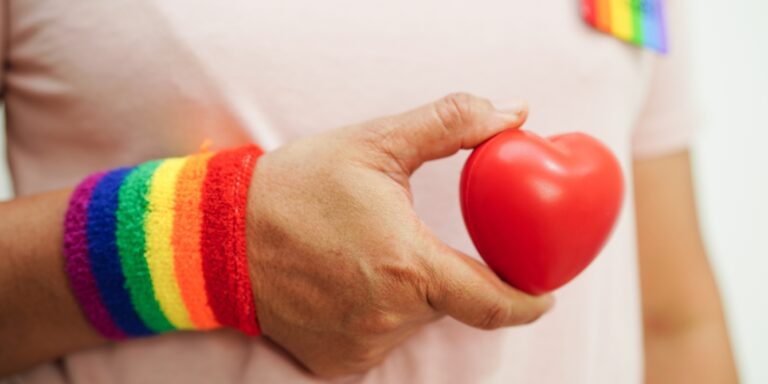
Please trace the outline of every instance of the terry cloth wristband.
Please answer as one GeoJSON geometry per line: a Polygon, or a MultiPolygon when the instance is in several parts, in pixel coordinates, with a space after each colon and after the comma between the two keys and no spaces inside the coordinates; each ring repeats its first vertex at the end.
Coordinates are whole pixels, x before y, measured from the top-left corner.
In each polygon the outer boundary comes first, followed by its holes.
{"type": "Polygon", "coordinates": [[[110,339],[123,339],[179,330],[205,330],[223,327],[235,328],[249,335],[260,335],[247,262],[245,232],[248,189],[255,164],[262,151],[254,145],[211,153],[203,153],[187,157],[151,161],[137,166],[93,174],[82,181],[72,194],[64,225],[64,248],[66,270],[74,293],[86,317],[101,334],[110,339]]]}

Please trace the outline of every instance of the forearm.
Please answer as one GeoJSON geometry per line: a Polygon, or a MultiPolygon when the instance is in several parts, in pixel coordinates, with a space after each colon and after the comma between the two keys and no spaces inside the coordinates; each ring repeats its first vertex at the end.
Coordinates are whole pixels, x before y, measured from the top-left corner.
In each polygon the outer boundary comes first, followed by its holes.
{"type": "Polygon", "coordinates": [[[645,325],[645,338],[646,383],[734,383],[738,381],[725,326],[721,316],[712,315],[708,317],[692,318],[689,322],[665,329],[658,329],[658,325],[654,326],[645,325]]]}
{"type": "Polygon", "coordinates": [[[688,154],[683,152],[663,158],[635,162],[635,189],[638,232],[639,259],[645,330],[646,379],[648,383],[733,383],[738,381],[719,294],[698,227],[688,154]]]}
{"type": "Polygon", "coordinates": [[[69,285],[65,271],[62,253],[63,222],[71,190],[64,190],[31,197],[20,198],[0,204],[0,296],[0,377],[44,361],[58,357],[68,352],[97,345],[106,342],[90,325],[82,313],[69,285]]]}
{"type": "MultiPolygon", "coordinates": [[[[644,336],[647,383],[733,383],[737,381],[737,377],[725,320],[716,282],[707,263],[682,265],[675,262],[678,258],[666,254],[666,262],[661,265],[665,268],[652,268],[648,266],[642,270],[645,297],[644,304],[644,336]],[[685,274],[697,276],[696,280],[683,277],[685,274]],[[664,281],[674,282],[667,285],[664,281]]],[[[682,252],[697,254],[696,259],[707,260],[703,249],[696,247],[682,252]]]]}

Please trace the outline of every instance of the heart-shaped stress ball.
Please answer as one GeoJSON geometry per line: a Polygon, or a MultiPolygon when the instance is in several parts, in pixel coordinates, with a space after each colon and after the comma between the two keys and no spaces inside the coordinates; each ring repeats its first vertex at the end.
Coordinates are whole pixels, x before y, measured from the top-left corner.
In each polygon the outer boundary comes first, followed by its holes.
{"type": "Polygon", "coordinates": [[[623,198],[623,178],[619,162],[608,148],[594,138],[582,133],[570,133],[544,138],[523,130],[507,130],[480,145],[467,160],[461,178],[461,203],[464,219],[470,235],[479,253],[491,269],[512,286],[533,294],[549,292],[564,285],[585,269],[601,250],[612,230],[619,214],[623,198]]]}

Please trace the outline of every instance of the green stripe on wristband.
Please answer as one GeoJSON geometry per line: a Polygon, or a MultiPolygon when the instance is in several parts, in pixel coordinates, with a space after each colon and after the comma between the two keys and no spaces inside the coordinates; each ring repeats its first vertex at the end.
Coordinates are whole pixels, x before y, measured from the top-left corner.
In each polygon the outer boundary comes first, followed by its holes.
{"type": "Polygon", "coordinates": [[[158,333],[176,330],[164,314],[156,298],[150,273],[145,256],[146,249],[144,225],[148,203],[147,199],[153,174],[163,161],[159,160],[145,163],[135,168],[125,179],[119,191],[119,206],[116,214],[117,220],[116,240],[121,263],[126,280],[126,284],[130,293],[132,304],[147,327],[158,333]]]}

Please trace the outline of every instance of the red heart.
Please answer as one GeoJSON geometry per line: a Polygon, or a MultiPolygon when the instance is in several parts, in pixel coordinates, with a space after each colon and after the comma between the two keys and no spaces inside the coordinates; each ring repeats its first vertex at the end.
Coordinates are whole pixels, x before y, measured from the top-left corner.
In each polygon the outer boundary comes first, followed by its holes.
{"type": "Polygon", "coordinates": [[[582,133],[569,133],[550,137],[546,139],[526,131],[507,130],[480,145],[467,160],[461,177],[461,202],[464,219],[471,237],[478,251],[491,269],[512,286],[533,294],[549,292],[567,283],[587,267],[602,248],[611,232],[620,211],[623,197],[623,178],[619,163],[610,150],[594,138],[582,133]]]}

